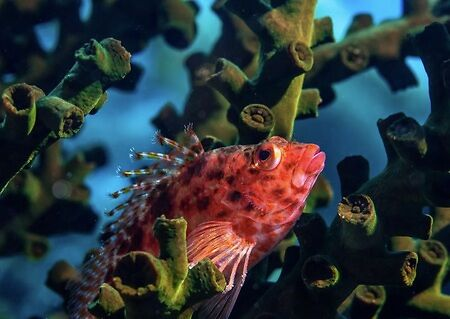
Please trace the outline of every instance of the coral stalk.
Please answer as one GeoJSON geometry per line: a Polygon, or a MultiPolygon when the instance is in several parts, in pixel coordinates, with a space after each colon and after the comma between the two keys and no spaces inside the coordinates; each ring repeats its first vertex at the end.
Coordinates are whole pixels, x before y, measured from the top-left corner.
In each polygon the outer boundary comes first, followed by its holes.
{"type": "Polygon", "coordinates": [[[201,301],[217,293],[222,292],[226,284],[224,277],[213,263],[209,260],[203,260],[191,269],[188,264],[186,241],[186,221],[182,218],[171,220],[162,217],[157,219],[153,229],[160,246],[160,254],[159,258],[144,252],[131,252],[120,259],[114,273],[112,287],[106,284],[102,286],[100,295],[90,308],[93,314],[102,318],[107,313],[118,313],[125,310],[127,319],[138,318],[191,318],[193,311],[191,307],[201,301]]]}
{"type": "Polygon", "coordinates": [[[92,40],[76,52],[75,57],[77,61],[72,68],[60,83],[47,97],[43,97],[43,93],[37,88],[25,85],[18,85],[12,87],[4,93],[1,108],[6,115],[5,124],[0,130],[0,152],[4,157],[0,164],[0,193],[4,191],[9,181],[23,169],[30,165],[41,150],[49,146],[60,138],[70,137],[77,133],[84,120],[84,116],[99,109],[105,100],[105,90],[115,81],[122,79],[130,70],[130,55],[121,45],[119,41],[109,38],[99,42],[92,40]],[[23,124],[11,127],[12,123],[18,121],[20,117],[23,124]],[[14,138],[18,134],[22,134],[23,138],[19,140],[14,138]]]}

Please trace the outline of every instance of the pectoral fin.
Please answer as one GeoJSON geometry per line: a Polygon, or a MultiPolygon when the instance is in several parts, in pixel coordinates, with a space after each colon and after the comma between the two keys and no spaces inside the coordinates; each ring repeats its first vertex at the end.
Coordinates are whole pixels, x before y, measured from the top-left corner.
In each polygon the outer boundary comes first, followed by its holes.
{"type": "Polygon", "coordinates": [[[206,301],[200,308],[197,317],[200,319],[226,319],[230,315],[246,276],[248,270],[250,257],[255,244],[247,241],[236,234],[233,230],[230,222],[207,222],[198,226],[188,237],[188,258],[191,268],[202,259],[207,258],[211,259],[223,274],[227,280],[227,286],[224,292],[206,301]]]}

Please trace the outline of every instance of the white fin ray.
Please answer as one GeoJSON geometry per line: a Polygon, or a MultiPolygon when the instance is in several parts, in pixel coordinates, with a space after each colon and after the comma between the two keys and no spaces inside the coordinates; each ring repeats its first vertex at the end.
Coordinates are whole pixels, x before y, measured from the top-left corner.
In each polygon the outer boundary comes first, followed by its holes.
{"type": "Polygon", "coordinates": [[[198,137],[195,133],[193,129],[193,124],[191,123],[187,125],[186,125],[184,131],[188,142],[186,146],[187,147],[194,152],[199,155],[200,155],[204,153],[204,149],[199,138],[198,137]]]}
{"type": "Polygon", "coordinates": [[[147,180],[142,181],[128,186],[116,191],[111,193],[110,196],[113,198],[117,198],[121,196],[122,195],[127,194],[133,191],[139,192],[141,191],[145,191],[150,192],[152,188],[160,183],[165,177],[161,178],[158,178],[147,180]]]}
{"type": "Polygon", "coordinates": [[[104,213],[108,216],[113,216],[118,212],[123,210],[131,206],[137,206],[137,204],[140,204],[148,198],[149,194],[150,193],[141,193],[143,194],[138,194],[132,197],[126,201],[118,205],[114,208],[113,209],[106,212],[104,213]]]}
{"type": "Polygon", "coordinates": [[[235,233],[230,222],[207,222],[198,226],[188,237],[188,258],[191,268],[203,259],[208,258],[215,264],[224,275],[227,280],[227,285],[224,292],[208,300],[201,306],[198,314],[198,318],[203,319],[227,319],[230,314],[242,286],[245,280],[248,269],[250,257],[255,244],[247,241],[235,233]]]}
{"type": "Polygon", "coordinates": [[[204,303],[200,308],[198,312],[198,319],[227,319],[230,315],[245,280],[248,269],[249,261],[254,245],[249,245],[239,255],[239,256],[235,262],[229,265],[232,268],[229,277],[229,283],[233,282],[233,286],[227,285],[227,289],[221,294],[216,295],[204,303]]]}
{"type": "Polygon", "coordinates": [[[162,145],[166,145],[173,148],[174,150],[173,155],[180,154],[180,155],[188,160],[193,160],[200,155],[189,148],[171,139],[165,137],[161,135],[161,134],[158,130],[155,135],[155,139],[162,145]]]}
{"type": "Polygon", "coordinates": [[[158,160],[175,163],[173,164],[177,165],[181,165],[185,163],[185,160],[176,156],[175,154],[170,154],[172,153],[166,154],[157,152],[153,152],[137,151],[135,149],[131,149],[130,152],[130,158],[133,160],[141,160],[143,159],[158,160]]]}

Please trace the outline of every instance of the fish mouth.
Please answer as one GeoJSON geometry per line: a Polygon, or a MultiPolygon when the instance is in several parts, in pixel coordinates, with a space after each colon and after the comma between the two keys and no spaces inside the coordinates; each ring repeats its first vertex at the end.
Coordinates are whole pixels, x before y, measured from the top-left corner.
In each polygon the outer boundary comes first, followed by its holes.
{"type": "Polygon", "coordinates": [[[324,168],[326,156],[324,152],[320,151],[320,147],[314,145],[305,150],[305,151],[297,166],[295,168],[293,172],[292,179],[292,185],[297,188],[305,188],[309,191],[312,187],[317,177],[324,168]]]}
{"type": "Polygon", "coordinates": [[[323,170],[325,162],[326,156],[324,152],[319,149],[317,151],[312,158],[310,163],[306,172],[309,174],[313,175],[317,175],[318,174],[323,170]]]}

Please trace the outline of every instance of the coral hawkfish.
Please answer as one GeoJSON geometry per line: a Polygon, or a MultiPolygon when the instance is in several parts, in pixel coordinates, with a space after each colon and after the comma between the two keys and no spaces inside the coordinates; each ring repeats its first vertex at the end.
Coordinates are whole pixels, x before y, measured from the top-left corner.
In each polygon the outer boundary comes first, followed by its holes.
{"type": "Polygon", "coordinates": [[[184,146],[157,134],[159,142],[174,149],[168,154],[131,151],[134,159],[155,158],[157,162],[145,169],[121,172],[125,176],[138,176],[138,183],[111,194],[115,198],[124,193],[132,193],[130,198],[110,212],[123,211],[118,219],[107,227],[103,245],[83,269],[81,283],[73,285],[69,307],[71,318],[88,318],[87,305],[96,295],[99,287],[107,278],[119,257],[132,250],[142,250],[158,253],[157,243],[152,232],[152,226],[157,217],[163,214],[169,218],[184,217],[187,221],[188,258],[191,267],[206,257],[211,259],[222,272],[227,280],[225,292],[210,299],[200,307],[199,318],[216,318],[225,319],[229,316],[249,269],[269,253],[287,235],[302,212],[308,195],[324,165],[325,155],[317,145],[290,142],[280,137],[272,137],[256,145],[237,145],[220,148],[205,152],[198,138],[190,126],[186,130],[188,145],[184,146]]]}

